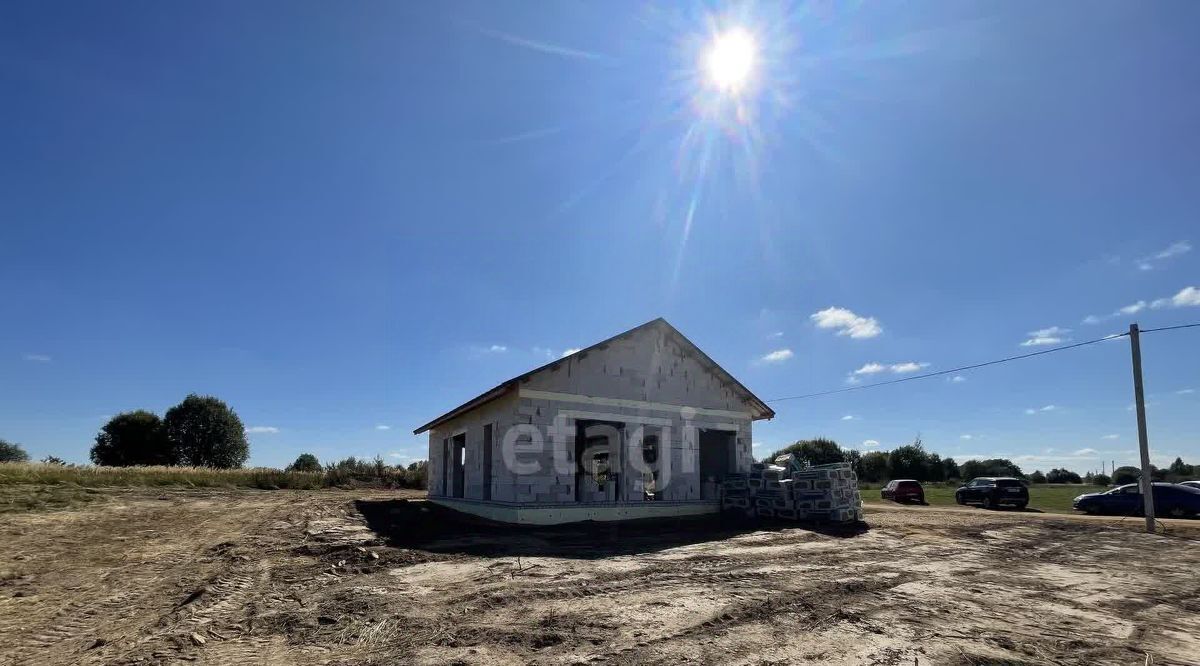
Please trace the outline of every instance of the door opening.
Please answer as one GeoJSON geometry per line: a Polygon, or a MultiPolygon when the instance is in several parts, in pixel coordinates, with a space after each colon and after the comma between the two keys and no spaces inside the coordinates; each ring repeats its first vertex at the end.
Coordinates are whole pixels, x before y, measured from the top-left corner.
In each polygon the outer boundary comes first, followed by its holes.
{"type": "Polygon", "coordinates": [[[707,500],[715,500],[720,498],[720,489],[722,480],[733,468],[734,444],[737,434],[732,431],[701,429],[699,435],[700,498],[707,500]]]}
{"type": "Polygon", "coordinates": [[[491,500],[492,496],[492,487],[493,425],[489,423],[484,425],[483,430],[482,453],[482,499],[486,501],[491,500]]]}
{"type": "Polygon", "coordinates": [[[464,497],[464,476],[466,441],[466,434],[462,433],[453,437],[452,444],[451,466],[452,468],[452,489],[451,496],[458,498],[464,497]]]}
{"type": "Polygon", "coordinates": [[[575,498],[577,502],[615,502],[621,500],[622,468],[621,446],[624,423],[615,422],[581,420],[576,423],[575,452],[575,498]]]}

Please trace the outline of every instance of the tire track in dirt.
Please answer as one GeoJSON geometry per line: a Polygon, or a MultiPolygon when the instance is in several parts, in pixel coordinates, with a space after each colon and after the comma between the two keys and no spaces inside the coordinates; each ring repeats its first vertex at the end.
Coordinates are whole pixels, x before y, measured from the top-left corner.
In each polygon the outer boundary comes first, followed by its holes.
{"type": "MultiPolygon", "coordinates": [[[[732,602],[704,621],[692,624],[678,631],[645,639],[602,655],[592,655],[590,660],[598,663],[629,664],[655,663],[663,660],[654,656],[655,651],[668,649],[671,643],[691,640],[701,636],[723,633],[746,624],[761,622],[772,622],[782,619],[791,623],[811,623],[815,620],[857,616],[839,608],[878,594],[909,581],[913,576],[899,575],[884,579],[835,582],[822,582],[816,586],[802,589],[777,591],[760,600],[732,602]]],[[[737,645],[728,647],[729,656],[752,656],[752,649],[737,645]]],[[[667,662],[678,663],[678,657],[673,657],[667,662]]]]}

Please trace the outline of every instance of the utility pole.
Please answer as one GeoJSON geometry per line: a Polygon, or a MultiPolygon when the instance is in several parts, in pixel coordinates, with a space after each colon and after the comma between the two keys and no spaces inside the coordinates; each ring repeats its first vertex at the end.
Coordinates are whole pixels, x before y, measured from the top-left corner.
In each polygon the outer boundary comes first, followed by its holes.
{"type": "Polygon", "coordinates": [[[1131,347],[1135,400],[1141,464],[1141,488],[1144,500],[1144,509],[1146,529],[1148,533],[1155,534],[1155,521],[1153,491],[1153,483],[1150,466],[1144,396],[1139,330],[1137,323],[1132,323],[1129,329],[1131,347]]]}

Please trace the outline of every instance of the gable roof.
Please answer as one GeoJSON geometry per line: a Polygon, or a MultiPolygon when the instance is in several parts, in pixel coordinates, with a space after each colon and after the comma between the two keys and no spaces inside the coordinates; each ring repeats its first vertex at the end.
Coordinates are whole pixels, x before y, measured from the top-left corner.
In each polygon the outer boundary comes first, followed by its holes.
{"type": "Polygon", "coordinates": [[[664,319],[660,317],[577,351],[572,354],[545,364],[502,383],[414,430],[414,434],[420,434],[462,414],[501,397],[511,389],[516,388],[519,383],[537,373],[554,367],[566,361],[572,356],[589,352],[606,346],[620,339],[634,335],[642,331],[657,327],[676,338],[682,348],[696,359],[707,369],[715,374],[726,384],[730,384],[744,395],[753,408],[752,416],[753,420],[774,418],[774,411],[729,373],[722,368],[698,347],[664,319]]]}

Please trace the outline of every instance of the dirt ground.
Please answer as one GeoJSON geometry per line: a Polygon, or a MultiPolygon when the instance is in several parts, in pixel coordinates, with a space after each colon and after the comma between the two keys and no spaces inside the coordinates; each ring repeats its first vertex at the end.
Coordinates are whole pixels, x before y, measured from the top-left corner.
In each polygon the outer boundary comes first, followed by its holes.
{"type": "Polygon", "coordinates": [[[115,491],[81,508],[5,515],[0,523],[0,663],[56,664],[97,663],[325,664],[408,663],[1020,664],[1138,664],[1200,664],[1200,521],[1172,525],[1167,537],[1137,533],[1140,522],[923,507],[870,507],[867,526],[840,531],[699,521],[525,530],[466,524],[404,493],[331,491],[203,492],[115,491]]]}

